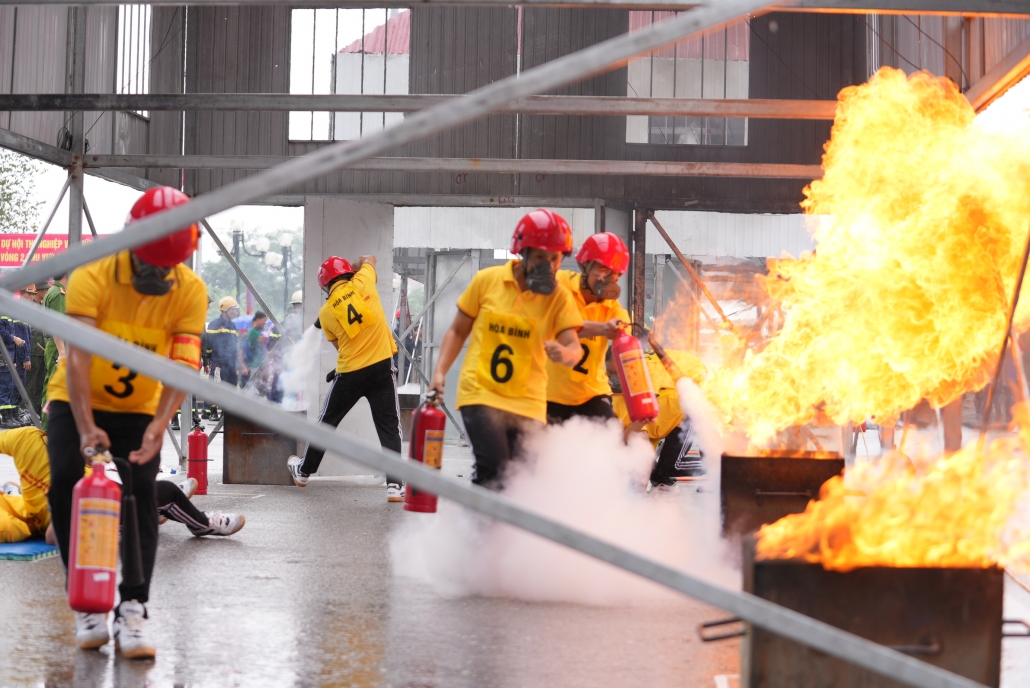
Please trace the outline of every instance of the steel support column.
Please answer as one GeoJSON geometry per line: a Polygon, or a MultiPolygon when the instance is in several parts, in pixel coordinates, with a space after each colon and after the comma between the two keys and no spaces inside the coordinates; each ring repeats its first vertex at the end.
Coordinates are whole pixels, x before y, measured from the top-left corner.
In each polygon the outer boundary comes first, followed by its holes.
{"type": "Polygon", "coordinates": [[[631,239],[631,315],[635,323],[645,324],[646,268],[646,226],[649,211],[645,209],[636,209],[634,213],[634,221],[631,239]]]}
{"type": "MultiPolygon", "coordinates": [[[[80,162],[85,154],[84,121],[84,111],[75,109],[69,115],[69,129],[71,137],[71,150],[77,161],[70,169],[71,191],[69,198],[69,226],[68,233],[69,247],[81,243],[83,207],[83,170],[80,162]]],[[[86,59],[86,8],[82,6],[73,6],[68,9],[68,59],[66,92],[79,95],[84,91],[86,59]]]]}

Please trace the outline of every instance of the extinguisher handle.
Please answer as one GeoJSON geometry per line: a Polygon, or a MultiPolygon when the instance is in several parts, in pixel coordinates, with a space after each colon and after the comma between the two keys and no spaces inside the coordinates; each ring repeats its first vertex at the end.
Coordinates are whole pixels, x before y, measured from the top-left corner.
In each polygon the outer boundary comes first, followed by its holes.
{"type": "Polygon", "coordinates": [[[100,447],[87,447],[83,450],[83,454],[90,464],[95,463],[106,463],[111,462],[113,458],[109,451],[100,447]]]}
{"type": "Polygon", "coordinates": [[[427,404],[435,406],[440,404],[443,401],[438,396],[436,389],[432,389],[427,392],[425,400],[422,404],[427,404]]]}

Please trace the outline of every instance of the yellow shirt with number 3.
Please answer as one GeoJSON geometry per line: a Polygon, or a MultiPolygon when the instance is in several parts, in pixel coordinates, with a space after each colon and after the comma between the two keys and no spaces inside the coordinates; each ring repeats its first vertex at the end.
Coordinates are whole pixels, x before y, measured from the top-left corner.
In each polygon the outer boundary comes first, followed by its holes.
{"type": "MultiPolygon", "coordinates": [[[[133,288],[131,262],[128,250],[76,269],[70,277],[67,288],[66,314],[94,318],[97,328],[130,343],[198,369],[200,365],[200,335],[204,329],[207,306],[207,292],[205,284],[192,270],[181,264],[174,267],[168,276],[175,281],[168,294],[160,296],[142,295],[133,288]]],[[[161,383],[94,354],[91,369],[91,404],[93,410],[154,415],[162,388],[161,383]]],[[[66,360],[62,358],[49,384],[48,395],[49,400],[68,401],[66,360]]]]}
{"type": "MultiPolygon", "coordinates": [[[[608,337],[600,336],[585,338],[581,336],[582,357],[572,369],[549,360],[547,364],[548,379],[547,400],[561,404],[575,406],[585,403],[594,397],[613,394],[605,367],[605,357],[609,342],[608,337]]],[[[615,300],[611,299],[587,304],[582,292],[582,273],[560,269],[556,275],[559,283],[565,285],[573,296],[583,320],[593,322],[606,322],[612,319],[619,319],[626,323],[631,321],[625,308],[615,300]]]]}
{"type": "Polygon", "coordinates": [[[546,418],[547,359],[543,343],[567,329],[582,327],[583,321],[571,293],[561,283],[550,296],[520,290],[513,271],[521,262],[512,260],[502,265],[479,270],[457,302],[458,309],[474,321],[458,384],[457,407],[482,404],[544,422],[546,418]]]}
{"type": "Polygon", "coordinates": [[[351,372],[392,357],[398,350],[389,328],[376,287],[377,275],[372,264],[363,264],[350,280],[340,281],[333,285],[328,300],[319,311],[319,318],[325,337],[330,341],[338,341],[338,352],[337,373],[351,372]]]}

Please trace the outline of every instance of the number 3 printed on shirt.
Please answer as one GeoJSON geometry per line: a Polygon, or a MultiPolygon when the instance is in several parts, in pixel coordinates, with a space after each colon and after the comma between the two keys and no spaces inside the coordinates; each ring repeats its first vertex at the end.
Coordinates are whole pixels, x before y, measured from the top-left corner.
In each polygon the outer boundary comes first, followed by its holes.
{"type": "MultiPolygon", "coordinates": [[[[121,389],[116,389],[110,385],[105,385],[104,390],[110,395],[120,399],[126,399],[134,393],[135,389],[132,382],[139,374],[129,368],[127,373],[121,377],[117,378],[117,382],[121,383],[121,389]]],[[[116,372],[124,367],[118,364],[111,365],[116,372]]]]}

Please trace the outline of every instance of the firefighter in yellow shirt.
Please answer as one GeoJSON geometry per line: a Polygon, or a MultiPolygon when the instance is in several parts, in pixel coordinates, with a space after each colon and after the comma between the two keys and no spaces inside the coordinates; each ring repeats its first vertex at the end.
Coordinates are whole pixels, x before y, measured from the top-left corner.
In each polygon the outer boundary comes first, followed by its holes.
{"type": "MultiPolygon", "coordinates": [[[[674,488],[678,478],[701,478],[706,474],[699,448],[689,420],[682,411],[678,394],[673,380],[654,351],[647,351],[645,357],[659,406],[659,414],[656,419],[642,427],[658,454],[649,479],[648,490],[664,490],[674,488]]],[[[705,368],[699,357],[687,352],[666,349],[666,354],[670,356],[685,376],[700,384],[705,375],[705,368]]],[[[612,398],[614,412],[625,427],[633,429],[629,415],[609,352],[606,362],[615,393],[612,398]]]]}
{"type": "Polygon", "coordinates": [[[572,234],[567,222],[553,211],[538,209],[521,218],[514,231],[512,252],[522,257],[502,265],[479,270],[457,302],[458,313],[443,339],[430,387],[442,398],[447,373],[471,334],[458,381],[457,402],[475,459],[473,483],[499,488],[507,463],[521,453],[522,436],[546,423],[547,360],[572,367],[583,354],[577,332],[584,324],[571,293],[554,278],[563,257],[572,254],[572,234]]]}
{"type": "Polygon", "coordinates": [[[630,321],[629,315],[617,300],[621,291],[617,281],[629,266],[629,252],[620,237],[610,233],[597,233],[589,237],[582,245],[576,256],[582,272],[559,270],[556,274],[557,281],[571,291],[584,323],[579,333],[582,355],[572,368],[548,362],[547,415],[549,424],[559,424],[573,416],[607,419],[615,418],[611,400],[612,391],[604,364],[610,340],[619,336],[621,325],[630,321]]]}
{"type": "Polygon", "coordinates": [[[0,496],[0,543],[20,542],[31,537],[43,537],[50,523],[50,515],[47,505],[47,494],[50,489],[50,472],[45,434],[34,425],[0,432],[0,453],[13,457],[20,479],[20,486],[9,483],[4,486],[4,494],[0,496]]]}
{"type": "MultiPolygon", "coordinates": [[[[69,340],[66,357],[62,357],[48,387],[49,407],[48,446],[52,484],[49,500],[54,528],[66,569],[71,528],[72,490],[84,473],[84,451],[100,447],[134,464],[131,475],[121,474],[123,484],[131,482],[137,502],[144,581],[140,586],[119,585],[120,603],[116,608],[113,633],[117,649],[128,658],[151,658],[157,653],[146,631],[146,607],[157,547],[158,520],[155,481],[160,468],[159,454],[166,427],[185,396],[183,392],[169,388],[126,367],[77,348],[69,340]]],[[[200,365],[200,342],[207,306],[207,290],[201,279],[181,263],[196,250],[198,231],[195,223],[155,241],[109,256],[73,271],[67,286],[66,313],[71,317],[197,371],[200,365]]],[[[129,216],[129,228],[133,221],[189,201],[185,194],[167,186],[148,190],[134,205],[129,216]]],[[[109,640],[106,615],[76,613],[76,642],[83,648],[98,648],[109,640]]]]}
{"type": "MultiPolygon", "coordinates": [[[[396,380],[393,356],[398,352],[376,289],[377,276],[375,256],[361,256],[355,268],[344,258],[333,256],[323,262],[318,273],[318,284],[329,296],[320,311],[316,325],[320,326],[327,340],[339,350],[338,362],[318,420],[336,427],[362,396],[368,400],[376,430],[382,447],[400,453],[402,447],[396,380]]],[[[317,471],[325,451],[309,445],[303,458],[292,455],[288,461],[288,468],[296,485],[303,487],[307,484],[309,476],[317,471]]],[[[387,475],[387,498],[389,502],[403,502],[403,489],[399,481],[387,475]]]]}

